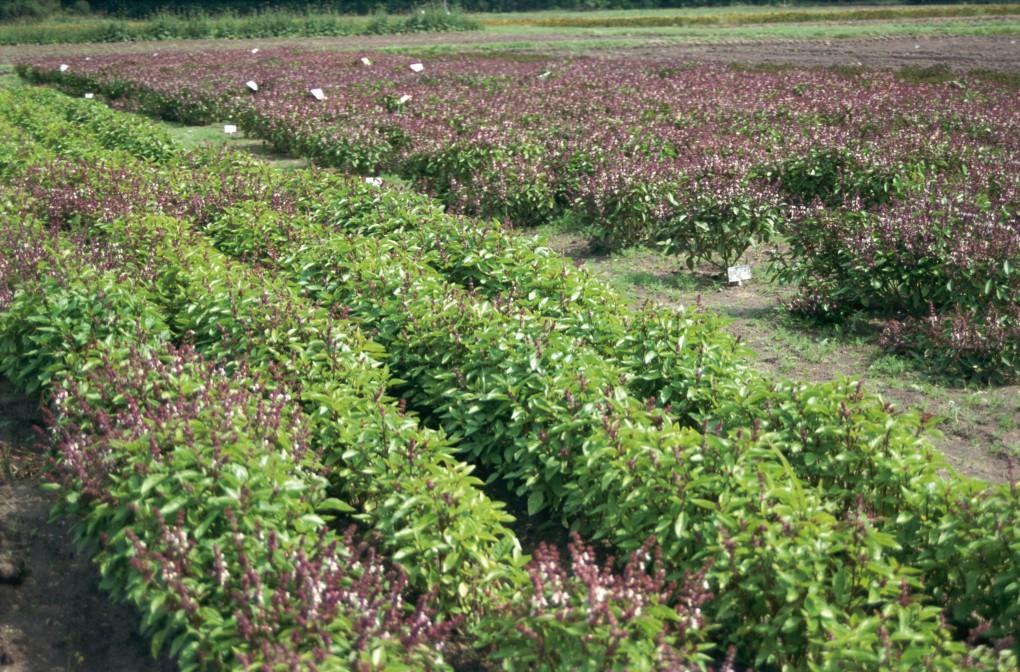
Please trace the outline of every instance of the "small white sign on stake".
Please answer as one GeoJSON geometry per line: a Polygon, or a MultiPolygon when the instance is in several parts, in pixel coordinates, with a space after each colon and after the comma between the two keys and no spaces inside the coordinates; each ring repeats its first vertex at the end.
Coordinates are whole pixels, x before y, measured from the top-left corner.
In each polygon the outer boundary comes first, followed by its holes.
{"type": "Polygon", "coordinates": [[[84,98],[87,99],[92,99],[94,98],[94,94],[90,92],[86,92],[85,94],[84,92],[84,98]]]}
{"type": "Polygon", "coordinates": [[[223,129],[225,134],[231,135],[236,133],[237,129],[236,125],[230,124],[226,124],[223,129]]]}
{"type": "Polygon", "coordinates": [[[247,89],[248,87],[252,92],[256,92],[260,89],[259,88],[258,84],[253,80],[250,80],[246,82],[247,89]]]}
{"type": "Polygon", "coordinates": [[[410,64],[410,68],[413,72],[418,73],[423,72],[424,68],[423,64],[419,62],[420,63],[414,63],[410,64]]]}
{"type": "Polygon", "coordinates": [[[403,94],[398,101],[399,104],[403,104],[411,100],[412,96],[407,94],[403,94]]]}
{"type": "Polygon", "coordinates": [[[69,68],[70,67],[66,64],[60,64],[59,69],[60,72],[66,72],[69,68]]]}
{"type": "Polygon", "coordinates": [[[370,185],[377,187],[380,187],[382,184],[382,177],[366,177],[365,182],[370,185]]]}
{"type": "Polygon", "coordinates": [[[251,54],[256,54],[259,52],[259,48],[256,47],[256,48],[251,49],[251,54]]]}
{"type": "Polygon", "coordinates": [[[320,88],[314,88],[310,90],[311,95],[317,100],[321,101],[325,100],[325,96],[323,90],[320,88]]]}
{"type": "Polygon", "coordinates": [[[729,283],[741,286],[744,281],[749,281],[752,277],[750,265],[735,265],[727,268],[727,274],[729,283]]]}
{"type": "Polygon", "coordinates": [[[360,60],[362,64],[366,66],[370,66],[372,65],[372,61],[370,59],[366,57],[362,57],[360,60]]]}

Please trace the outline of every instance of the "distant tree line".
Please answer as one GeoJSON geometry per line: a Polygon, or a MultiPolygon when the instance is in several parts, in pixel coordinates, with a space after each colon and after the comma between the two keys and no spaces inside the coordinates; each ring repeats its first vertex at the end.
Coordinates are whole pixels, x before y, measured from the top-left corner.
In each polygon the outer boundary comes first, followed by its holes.
{"type": "MultiPolygon", "coordinates": [[[[141,18],[162,12],[253,13],[275,10],[361,14],[382,13],[407,13],[422,6],[424,0],[261,0],[0,0],[0,20],[23,18],[40,18],[60,12],[85,13],[97,13],[120,17],[141,18]]],[[[599,9],[634,9],[721,6],[734,4],[733,0],[447,0],[449,7],[471,12],[497,11],[502,12],[550,9],[590,10],[599,9]]],[[[783,0],[785,4],[842,5],[861,4],[850,0],[783,0]]],[[[908,4],[951,4],[961,0],[900,0],[908,4]]],[[[740,4],[755,4],[764,5],[779,4],[779,0],[741,0],[740,4]]],[[[967,0],[973,3],[993,0],[967,0]]],[[[432,4],[446,4],[441,0],[432,4]]]]}

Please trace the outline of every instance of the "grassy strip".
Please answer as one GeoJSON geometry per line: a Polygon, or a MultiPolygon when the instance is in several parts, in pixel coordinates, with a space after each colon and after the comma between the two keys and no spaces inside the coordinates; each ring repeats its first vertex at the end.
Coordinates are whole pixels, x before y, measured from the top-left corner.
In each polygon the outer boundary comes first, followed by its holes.
{"type": "Polygon", "coordinates": [[[302,13],[282,11],[268,11],[247,15],[160,14],[146,20],[131,20],[111,18],[76,18],[58,21],[50,20],[0,24],[0,44],[32,44],[118,42],[189,39],[227,39],[369,35],[448,31],[470,31],[482,29],[480,23],[458,12],[450,14],[431,8],[426,12],[413,14],[403,17],[380,15],[372,17],[359,17],[336,13],[302,13]]]}
{"type": "MultiPolygon", "coordinates": [[[[644,29],[612,28],[565,29],[515,26],[503,28],[488,27],[488,33],[505,33],[508,40],[461,43],[452,38],[447,42],[425,45],[398,45],[379,48],[383,52],[417,58],[464,54],[498,54],[516,58],[533,58],[536,52],[565,56],[589,56],[594,53],[648,47],[650,40],[655,40],[655,47],[687,47],[701,45],[725,45],[733,41],[829,40],[866,39],[885,37],[972,37],[1015,36],[1020,33],[1020,22],[1015,18],[993,19],[961,19],[957,20],[888,22],[757,24],[730,26],[665,27],[644,29]],[[525,40],[511,36],[530,36],[535,39],[525,40]]],[[[847,57],[847,66],[857,62],[857,57],[847,57]]]]}

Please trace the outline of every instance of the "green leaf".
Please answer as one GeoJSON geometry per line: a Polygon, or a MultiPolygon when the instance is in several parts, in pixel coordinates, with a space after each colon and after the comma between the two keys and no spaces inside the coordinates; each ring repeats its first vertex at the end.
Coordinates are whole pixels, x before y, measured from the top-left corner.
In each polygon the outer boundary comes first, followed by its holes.
{"type": "Polygon", "coordinates": [[[156,474],[152,474],[145,478],[140,487],[140,495],[145,496],[158,484],[164,480],[166,476],[165,474],[158,473],[156,474]]]}
{"type": "Polygon", "coordinates": [[[356,511],[356,509],[340,499],[334,498],[329,498],[321,502],[316,508],[321,511],[335,511],[341,513],[352,513],[356,511]]]}
{"type": "Polygon", "coordinates": [[[677,538],[682,538],[686,527],[686,513],[682,511],[677,517],[674,523],[673,529],[674,533],[677,538]]]}
{"type": "Polygon", "coordinates": [[[534,490],[529,494],[527,503],[528,515],[532,516],[541,511],[544,504],[544,494],[542,490],[534,490]]]}

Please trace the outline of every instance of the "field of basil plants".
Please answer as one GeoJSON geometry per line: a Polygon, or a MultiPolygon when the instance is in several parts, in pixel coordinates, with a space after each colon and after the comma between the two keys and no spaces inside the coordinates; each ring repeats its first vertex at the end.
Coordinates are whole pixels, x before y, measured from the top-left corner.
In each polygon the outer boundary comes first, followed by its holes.
{"type": "Polygon", "coordinates": [[[175,121],[202,123],[226,119],[283,151],[355,173],[398,175],[460,214],[497,218],[518,227],[562,220],[586,232],[596,249],[613,250],[635,245],[655,245],[690,265],[708,263],[725,270],[755,244],[778,244],[772,263],[775,277],[798,288],[789,309],[827,322],[861,311],[885,323],[880,342],[891,351],[917,357],[935,369],[972,380],[1009,383],[1020,376],[1020,231],[1017,223],[1020,115],[1016,89],[981,82],[907,83],[888,72],[750,71],[623,58],[445,57],[428,60],[417,73],[410,57],[381,55],[363,61],[353,54],[269,50],[260,52],[188,53],[37,60],[19,65],[20,74],[34,81],[56,83],[70,92],[99,92],[118,103],[175,121]]]}
{"type": "Polygon", "coordinates": [[[0,374],[45,409],[53,491],[112,599],[133,605],[153,651],[185,670],[1016,670],[1020,661],[1020,480],[991,485],[957,473],[931,444],[932,417],[895,408],[855,380],[802,383],[762,373],[715,313],[701,307],[631,306],[601,281],[520,229],[554,219],[569,220],[602,249],[657,244],[689,263],[732,264],[752,245],[775,245],[774,272],[799,288],[789,308],[831,321],[862,308],[885,318],[888,347],[933,357],[964,375],[995,381],[1016,377],[1020,329],[1016,95],[1002,88],[909,84],[882,73],[765,72],[608,59],[548,60],[450,57],[422,63],[393,55],[352,56],[268,51],[260,53],[76,58],[20,64],[20,75],[76,95],[24,84],[0,87],[0,374]],[[239,151],[184,148],[154,121],[106,106],[121,107],[186,122],[228,121],[318,166],[285,172],[239,151]],[[391,187],[395,175],[418,190],[391,187]]]}

